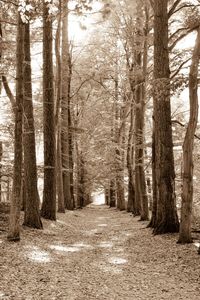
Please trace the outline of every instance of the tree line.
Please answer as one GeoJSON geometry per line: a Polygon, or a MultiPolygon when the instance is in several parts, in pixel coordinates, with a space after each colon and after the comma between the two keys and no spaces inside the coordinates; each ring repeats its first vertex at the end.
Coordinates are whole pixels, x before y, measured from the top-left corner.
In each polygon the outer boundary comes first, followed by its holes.
{"type": "MultiPolygon", "coordinates": [[[[63,212],[84,206],[91,202],[91,193],[95,190],[104,190],[106,205],[130,212],[148,222],[154,234],[179,232],[178,243],[192,243],[193,173],[193,162],[195,134],[198,123],[198,69],[200,52],[199,1],[167,0],[119,1],[103,1],[93,20],[98,25],[90,25],[88,39],[83,47],[71,41],[69,33],[70,17],[74,14],[78,18],[89,15],[95,8],[94,1],[77,1],[72,9],[70,0],[48,1],[25,1],[3,1],[2,8],[7,18],[1,21],[1,38],[3,46],[1,51],[2,71],[1,81],[12,108],[14,132],[14,154],[12,178],[13,179],[8,240],[20,240],[20,210],[24,208],[24,226],[42,229],[41,217],[56,221],[56,211],[63,212]],[[182,120],[173,118],[171,99],[178,99],[185,88],[189,89],[189,110],[184,139],[177,142],[183,146],[181,172],[181,201],[180,222],[178,217],[177,204],[176,163],[174,158],[175,136],[179,131],[175,129],[174,124],[182,124],[182,120]],[[41,99],[43,117],[35,113],[36,108],[32,75],[33,47],[40,39],[42,44],[42,80],[37,81],[37,86],[42,86],[41,99]],[[7,61],[10,54],[5,35],[7,29],[16,28],[15,55],[14,63],[16,87],[11,89],[6,71],[13,72],[7,61]],[[36,149],[37,141],[37,118],[43,135],[43,199],[41,204],[38,189],[38,174],[36,149]],[[196,34],[196,41],[193,49],[187,50],[179,49],[179,43],[191,33],[196,34]]],[[[12,37],[12,32],[7,36],[12,37]]]]}

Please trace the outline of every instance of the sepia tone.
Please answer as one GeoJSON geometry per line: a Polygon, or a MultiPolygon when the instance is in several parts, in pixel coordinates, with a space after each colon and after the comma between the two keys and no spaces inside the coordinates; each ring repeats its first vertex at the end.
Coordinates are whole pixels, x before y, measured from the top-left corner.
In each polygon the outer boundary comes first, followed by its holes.
{"type": "Polygon", "coordinates": [[[49,0],[1,0],[0,5],[0,98],[1,106],[0,129],[0,299],[36,300],[111,300],[186,299],[195,300],[200,298],[199,256],[200,252],[200,222],[199,179],[200,175],[199,152],[200,131],[198,103],[199,87],[200,33],[200,15],[199,0],[49,0]]]}

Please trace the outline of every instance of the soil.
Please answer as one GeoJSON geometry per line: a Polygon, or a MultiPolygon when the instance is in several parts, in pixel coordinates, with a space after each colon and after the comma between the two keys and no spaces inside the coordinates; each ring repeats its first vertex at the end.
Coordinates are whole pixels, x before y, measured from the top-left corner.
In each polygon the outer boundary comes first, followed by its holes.
{"type": "Polygon", "coordinates": [[[156,300],[169,299],[174,300],[185,299],[196,300],[200,299],[200,275],[199,271],[200,257],[194,244],[184,245],[176,244],[178,234],[157,236],[153,236],[151,230],[146,228],[148,222],[140,222],[129,213],[117,211],[116,209],[103,206],[90,206],[81,210],[68,211],[64,214],[59,214],[56,222],[43,220],[44,230],[32,230],[28,228],[23,228],[21,234],[21,242],[13,243],[6,241],[6,231],[0,231],[0,299],[27,300],[90,300],[94,299],[105,300],[124,300],[128,299],[137,300],[156,300]]]}

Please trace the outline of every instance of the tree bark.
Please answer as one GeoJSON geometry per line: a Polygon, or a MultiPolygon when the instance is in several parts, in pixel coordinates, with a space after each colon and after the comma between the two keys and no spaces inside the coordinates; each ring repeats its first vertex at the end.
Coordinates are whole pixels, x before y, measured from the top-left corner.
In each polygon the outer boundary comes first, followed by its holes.
{"type": "Polygon", "coordinates": [[[24,59],[23,46],[23,37],[24,27],[23,23],[21,19],[20,13],[18,13],[17,37],[16,60],[16,105],[15,114],[14,147],[14,160],[13,181],[12,198],[10,212],[9,226],[9,230],[7,238],[10,241],[20,241],[20,221],[21,199],[21,193],[22,171],[22,156],[23,151],[22,144],[22,136],[23,114],[23,63],[24,59]]]}
{"type": "Polygon", "coordinates": [[[171,123],[170,85],[169,55],[168,46],[168,13],[167,9],[168,5],[168,0],[155,0],[154,3],[154,85],[153,89],[154,107],[155,115],[154,113],[155,129],[155,163],[156,161],[155,171],[158,193],[156,216],[154,231],[155,234],[160,234],[170,232],[178,232],[179,228],[179,224],[176,207],[175,184],[174,159],[173,154],[172,128],[171,123]]]}
{"type": "Polygon", "coordinates": [[[57,187],[56,191],[57,191],[58,212],[62,213],[66,213],[65,212],[64,193],[63,188],[62,161],[61,144],[61,59],[60,48],[61,44],[60,40],[61,32],[61,19],[62,9],[61,0],[59,0],[59,7],[60,11],[58,19],[58,24],[56,32],[55,48],[56,60],[56,97],[55,118],[56,127],[57,143],[57,148],[56,155],[57,153],[56,159],[57,187]]]}
{"type": "MultiPolygon", "coordinates": [[[[146,85],[145,83],[146,79],[147,57],[147,51],[146,38],[142,32],[144,16],[143,15],[143,7],[141,7],[141,4],[137,3],[137,23],[136,28],[135,41],[136,47],[134,55],[135,67],[135,105],[135,191],[136,203],[138,203],[138,207],[141,218],[141,220],[148,220],[149,216],[148,207],[148,199],[146,189],[146,184],[144,166],[144,133],[145,111],[145,107],[146,85]]],[[[146,27],[148,26],[148,18],[146,21],[146,27]]],[[[148,28],[145,28],[147,32],[148,28]]]]}
{"type": "Polygon", "coordinates": [[[116,207],[116,194],[115,181],[112,179],[111,178],[110,185],[109,193],[110,195],[110,207],[116,207]]]}
{"type": "Polygon", "coordinates": [[[24,130],[23,136],[24,160],[24,170],[25,192],[26,197],[25,204],[25,208],[24,221],[23,225],[39,229],[42,229],[42,223],[40,218],[39,207],[38,191],[37,184],[37,172],[36,159],[35,136],[35,131],[33,110],[32,93],[31,63],[30,42],[30,26],[28,21],[24,26],[24,65],[23,69],[24,83],[24,130]]]}
{"type": "Polygon", "coordinates": [[[47,219],[56,220],[56,190],[55,157],[55,131],[54,108],[54,98],[53,75],[53,70],[52,47],[52,21],[49,15],[49,11],[48,4],[45,0],[43,0],[43,107],[44,129],[44,182],[43,201],[41,211],[41,216],[47,219]]]}
{"type": "Polygon", "coordinates": [[[134,181],[135,183],[134,176],[134,163],[133,159],[134,155],[133,134],[134,132],[134,108],[133,99],[130,99],[131,103],[130,108],[130,124],[128,137],[127,154],[127,159],[128,179],[128,198],[127,211],[133,213],[133,215],[137,215],[136,205],[135,198],[135,186],[134,181]]]}
{"type": "Polygon", "coordinates": [[[63,177],[63,185],[64,193],[65,207],[69,210],[74,210],[74,205],[70,187],[70,169],[69,154],[70,156],[69,149],[69,117],[70,119],[69,112],[69,89],[70,71],[69,67],[70,61],[69,49],[68,32],[68,0],[63,0],[63,11],[62,34],[62,93],[61,112],[62,118],[61,135],[62,155],[63,177]]]}
{"type": "Polygon", "coordinates": [[[1,140],[0,143],[0,203],[2,200],[2,163],[3,149],[3,144],[1,140]]]}
{"type": "Polygon", "coordinates": [[[198,71],[200,56],[200,26],[198,30],[195,46],[193,51],[192,60],[190,68],[189,79],[189,90],[190,110],[190,114],[189,121],[184,141],[183,148],[183,169],[182,198],[181,217],[179,237],[178,242],[181,243],[192,243],[191,228],[192,213],[193,195],[193,157],[194,139],[195,131],[197,126],[198,118],[198,71]]]}

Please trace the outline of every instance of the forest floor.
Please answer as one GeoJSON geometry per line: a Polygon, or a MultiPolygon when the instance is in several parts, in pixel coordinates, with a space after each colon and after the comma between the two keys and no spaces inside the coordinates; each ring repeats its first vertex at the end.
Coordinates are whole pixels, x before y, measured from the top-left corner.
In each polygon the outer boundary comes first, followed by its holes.
{"type": "Polygon", "coordinates": [[[56,222],[43,220],[44,230],[32,230],[24,228],[21,234],[21,241],[17,243],[6,242],[6,231],[0,235],[0,299],[27,300],[90,300],[94,299],[105,300],[124,300],[128,299],[137,300],[156,300],[169,299],[174,300],[185,299],[196,300],[200,299],[200,258],[194,245],[176,245],[177,238],[176,234],[171,235],[153,236],[150,229],[146,229],[147,222],[139,222],[137,218],[133,218],[130,213],[122,212],[103,206],[96,206],[92,205],[82,210],[69,211],[64,214],[59,214],[56,222]]]}

